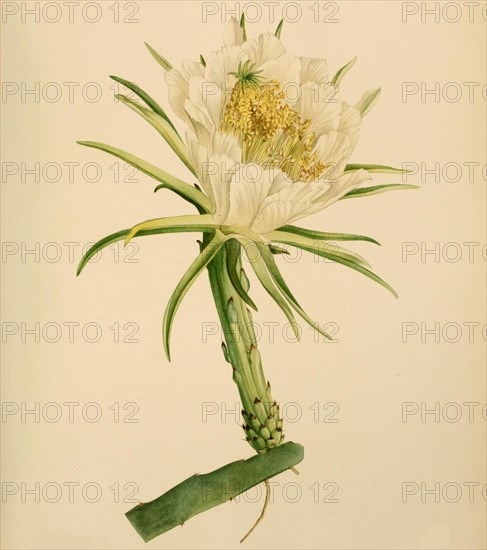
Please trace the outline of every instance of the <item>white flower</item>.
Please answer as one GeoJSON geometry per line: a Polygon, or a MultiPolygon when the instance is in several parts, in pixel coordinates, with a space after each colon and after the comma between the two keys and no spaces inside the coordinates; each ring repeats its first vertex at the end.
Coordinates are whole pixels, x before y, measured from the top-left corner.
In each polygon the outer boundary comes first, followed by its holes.
{"type": "Polygon", "coordinates": [[[200,252],[180,280],[167,306],[163,323],[164,347],[169,359],[169,338],[175,313],[189,288],[208,266],[221,318],[233,324],[234,295],[256,310],[248,292],[249,283],[240,266],[241,253],[245,253],[259,281],[283,312],[300,339],[293,310],[324,337],[331,338],[303,310],[287,286],[274,259],[274,254],[285,252],[280,245],[291,246],[349,267],[379,283],[397,296],[394,290],[369,268],[368,261],[352,251],[336,245],[335,241],[378,241],[362,235],[324,232],[289,226],[294,221],[321,210],[344,196],[363,197],[390,190],[415,188],[405,184],[385,184],[354,189],[369,179],[369,173],[405,173],[403,169],[377,164],[347,164],[357,143],[362,118],[370,111],[379,96],[380,89],[366,92],[354,107],[338,99],[338,88],[342,79],[355,62],[355,58],[339,70],[330,81],[326,60],[296,56],[288,53],[277,35],[263,34],[249,41],[235,19],[226,26],[223,47],[199,62],[186,61],[179,72],[149,45],[149,52],[166,71],[171,107],[187,125],[185,143],[164,110],[146,93],[133,83],[117,77],[111,77],[135,93],[145,105],[122,94],[116,97],[154,127],[200,183],[196,187],[132,154],[107,144],[89,141],[78,142],[83,145],[99,149],[127,162],[158,182],[156,189],[170,189],[196,207],[198,214],[150,219],[101,239],[88,250],[80,262],[78,274],[99,250],[122,238],[127,245],[135,236],[188,232],[205,233],[200,252]],[[219,291],[232,294],[223,298],[219,291]]]}
{"type": "Polygon", "coordinates": [[[204,63],[185,62],[181,70],[171,69],[166,76],[171,107],[187,125],[186,139],[190,160],[203,190],[210,199],[213,218],[221,225],[242,226],[264,236],[275,229],[323,209],[371,177],[365,170],[345,171],[345,166],[357,143],[362,118],[378,97],[378,91],[367,92],[355,107],[340,100],[337,86],[330,83],[326,60],[296,56],[287,52],[279,38],[268,32],[245,42],[242,29],[233,18],[226,28],[223,48],[210,54],[204,63]]]}

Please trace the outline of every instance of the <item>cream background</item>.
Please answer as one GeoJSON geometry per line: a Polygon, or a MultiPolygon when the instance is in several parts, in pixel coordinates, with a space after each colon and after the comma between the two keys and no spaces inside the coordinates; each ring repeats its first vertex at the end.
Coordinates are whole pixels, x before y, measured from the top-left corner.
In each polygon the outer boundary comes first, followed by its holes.
{"type": "MultiPolygon", "coordinates": [[[[339,204],[306,220],[305,225],[325,230],[363,233],[377,238],[383,245],[352,244],[401,295],[398,301],[373,282],[339,266],[316,264],[311,257],[282,266],[289,284],[314,319],[339,324],[339,344],[317,344],[306,328],[300,345],[283,341],[280,332],[274,342],[260,341],[265,368],[277,400],[300,405],[302,420],[287,424],[287,439],[301,442],[306,450],[300,477],[284,473],[277,481],[300,483],[303,497],[296,503],[285,502],[279,489],[263,523],[245,545],[249,548],[370,549],[485,548],[485,501],[477,490],[474,503],[469,503],[465,491],[459,503],[421,503],[418,495],[401,502],[402,482],[485,482],[485,423],[478,408],[473,424],[464,417],[457,423],[401,422],[401,402],[486,402],[484,363],[485,340],[478,334],[473,344],[464,336],[458,343],[401,341],[402,322],[485,322],[485,263],[477,250],[474,262],[401,261],[402,242],[485,242],[485,182],[478,170],[475,182],[436,183],[429,176],[421,191],[388,194],[339,204]],[[339,423],[314,423],[310,405],[337,402],[339,423]],[[314,503],[310,485],[339,483],[338,503],[314,503]]],[[[234,406],[238,396],[215,335],[202,342],[202,323],[217,321],[206,277],[195,283],[177,315],[172,338],[173,364],[169,366],[163,355],[160,327],[165,302],[197,250],[192,234],[138,239],[138,263],[116,263],[107,255],[75,279],[75,265],[64,253],[60,262],[21,262],[18,254],[2,263],[2,321],[100,323],[104,337],[95,345],[76,337],[74,343],[22,343],[17,335],[2,346],[2,400],[9,402],[98,402],[104,412],[100,422],[68,421],[65,413],[58,423],[19,421],[19,414],[2,423],[2,478],[5,483],[96,482],[104,491],[99,503],[86,503],[77,492],[72,504],[64,493],[59,503],[21,501],[18,494],[3,504],[2,547],[8,549],[238,548],[238,541],[260,512],[262,500],[219,506],[145,545],[122,515],[134,504],[113,501],[112,483],[136,482],[140,500],[150,500],[196,471],[204,472],[251,454],[231,416],[224,423],[216,416],[201,422],[202,401],[234,406]],[[139,324],[138,344],[114,344],[110,324],[132,322],[139,324]],[[139,423],[114,423],[109,408],[112,403],[137,402],[139,423]]],[[[202,23],[200,2],[142,1],[137,24],[116,24],[106,1],[101,22],[22,23],[15,17],[2,27],[2,77],[5,82],[98,82],[104,94],[99,102],[87,103],[77,93],[75,103],[20,102],[18,95],[2,103],[2,157],[4,162],[97,162],[104,170],[99,183],[84,182],[78,173],[72,184],[65,173],[59,183],[21,183],[18,177],[2,182],[2,240],[8,242],[88,242],[147,218],[193,212],[190,206],[168,192],[152,193],[154,182],[139,174],[140,183],[113,183],[112,157],[75,145],[75,139],[99,140],[133,152],[184,178],[187,172],[153,130],[129,110],[114,102],[109,73],[135,81],[167,107],[162,71],[143,48],[146,40],[175,64],[219,47],[223,29],[219,16],[202,23]]],[[[353,161],[399,165],[403,162],[486,162],[485,101],[448,103],[401,102],[402,81],[485,82],[485,20],[420,24],[419,15],[406,25],[401,22],[401,1],[341,1],[338,24],[316,24],[303,2],[303,20],[283,27],[283,38],[290,52],[328,58],[331,74],[356,54],[360,59],[343,86],[345,97],[357,101],[363,90],[382,85],[382,98],[366,120],[353,161]]],[[[262,290],[254,282],[252,295],[260,307],[255,322],[284,321],[262,290]]],[[[276,27],[265,18],[247,29],[250,34],[276,27]]],[[[401,179],[380,175],[375,181],[390,182],[401,179]]]]}

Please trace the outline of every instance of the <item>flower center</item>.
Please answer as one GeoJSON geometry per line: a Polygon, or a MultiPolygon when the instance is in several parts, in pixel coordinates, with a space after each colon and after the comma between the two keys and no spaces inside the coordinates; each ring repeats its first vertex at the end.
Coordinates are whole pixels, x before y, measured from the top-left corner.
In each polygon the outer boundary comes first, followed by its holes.
{"type": "Polygon", "coordinates": [[[243,152],[243,162],[255,162],[267,168],[278,167],[294,181],[310,182],[316,179],[324,172],[326,165],[318,159],[316,151],[312,152],[316,143],[316,135],[308,130],[311,122],[309,118],[304,119],[285,102],[284,94],[278,81],[263,82],[256,72],[252,73],[247,69],[245,76],[235,72],[238,79],[224,108],[221,127],[222,131],[236,136],[242,144],[243,152]]]}

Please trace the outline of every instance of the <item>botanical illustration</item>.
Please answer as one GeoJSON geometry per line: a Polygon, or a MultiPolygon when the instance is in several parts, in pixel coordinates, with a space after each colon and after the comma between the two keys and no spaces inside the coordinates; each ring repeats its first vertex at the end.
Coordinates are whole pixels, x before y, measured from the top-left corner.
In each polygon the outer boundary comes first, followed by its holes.
{"type": "MultiPolygon", "coordinates": [[[[357,60],[353,59],[331,76],[325,59],[302,57],[289,52],[281,40],[282,22],[275,31],[251,37],[243,18],[226,23],[222,47],[196,60],[183,62],[179,70],[148,45],[150,53],[164,70],[170,106],[179,119],[177,126],[154,99],[131,82],[118,77],[111,77],[131,91],[134,99],[120,94],[117,99],[145,119],[161,136],[188,170],[186,182],[134,155],[109,145],[90,141],[78,142],[122,159],[159,182],[155,190],[171,190],[195,207],[195,214],[147,220],[103,238],[88,251],[79,265],[79,274],[97,251],[117,241],[130,242],[133,238],[170,233],[201,233],[200,249],[169,298],[162,324],[163,346],[170,360],[170,335],[177,310],[194,281],[206,270],[224,336],[222,344],[223,358],[230,364],[242,407],[242,422],[246,440],[255,453],[250,459],[233,462],[207,474],[194,475],[151,502],[138,505],[127,513],[127,517],[146,542],[202,512],[218,505],[262,482],[270,493],[268,479],[296,466],[304,457],[303,446],[286,440],[278,402],[264,371],[252,324],[253,312],[258,310],[251,296],[249,277],[258,281],[281,310],[299,338],[298,316],[328,339],[329,335],[304,311],[279,270],[279,262],[291,246],[350,268],[374,281],[396,295],[394,290],[372,270],[366,259],[340,244],[348,240],[379,244],[372,238],[361,235],[311,230],[295,223],[341,200],[367,197],[385,191],[415,187],[410,185],[372,183],[373,174],[400,174],[402,170],[379,164],[358,164],[351,162],[363,120],[379,99],[380,88],[359,93],[352,104],[341,99],[340,84],[357,60]],[[210,482],[223,489],[203,498],[203,485],[210,482]]],[[[257,522],[261,521],[269,498],[257,522]]]]}

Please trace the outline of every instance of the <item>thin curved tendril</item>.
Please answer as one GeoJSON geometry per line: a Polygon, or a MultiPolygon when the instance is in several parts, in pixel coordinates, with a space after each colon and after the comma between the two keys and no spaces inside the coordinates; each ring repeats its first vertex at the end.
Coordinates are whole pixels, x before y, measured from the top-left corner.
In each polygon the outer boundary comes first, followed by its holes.
{"type": "Polygon", "coordinates": [[[266,478],[265,482],[266,490],[266,496],[264,504],[262,511],[260,515],[254,524],[244,537],[240,540],[240,543],[243,543],[250,535],[255,529],[258,525],[263,519],[269,502],[270,500],[270,485],[268,480],[266,478]]]}

